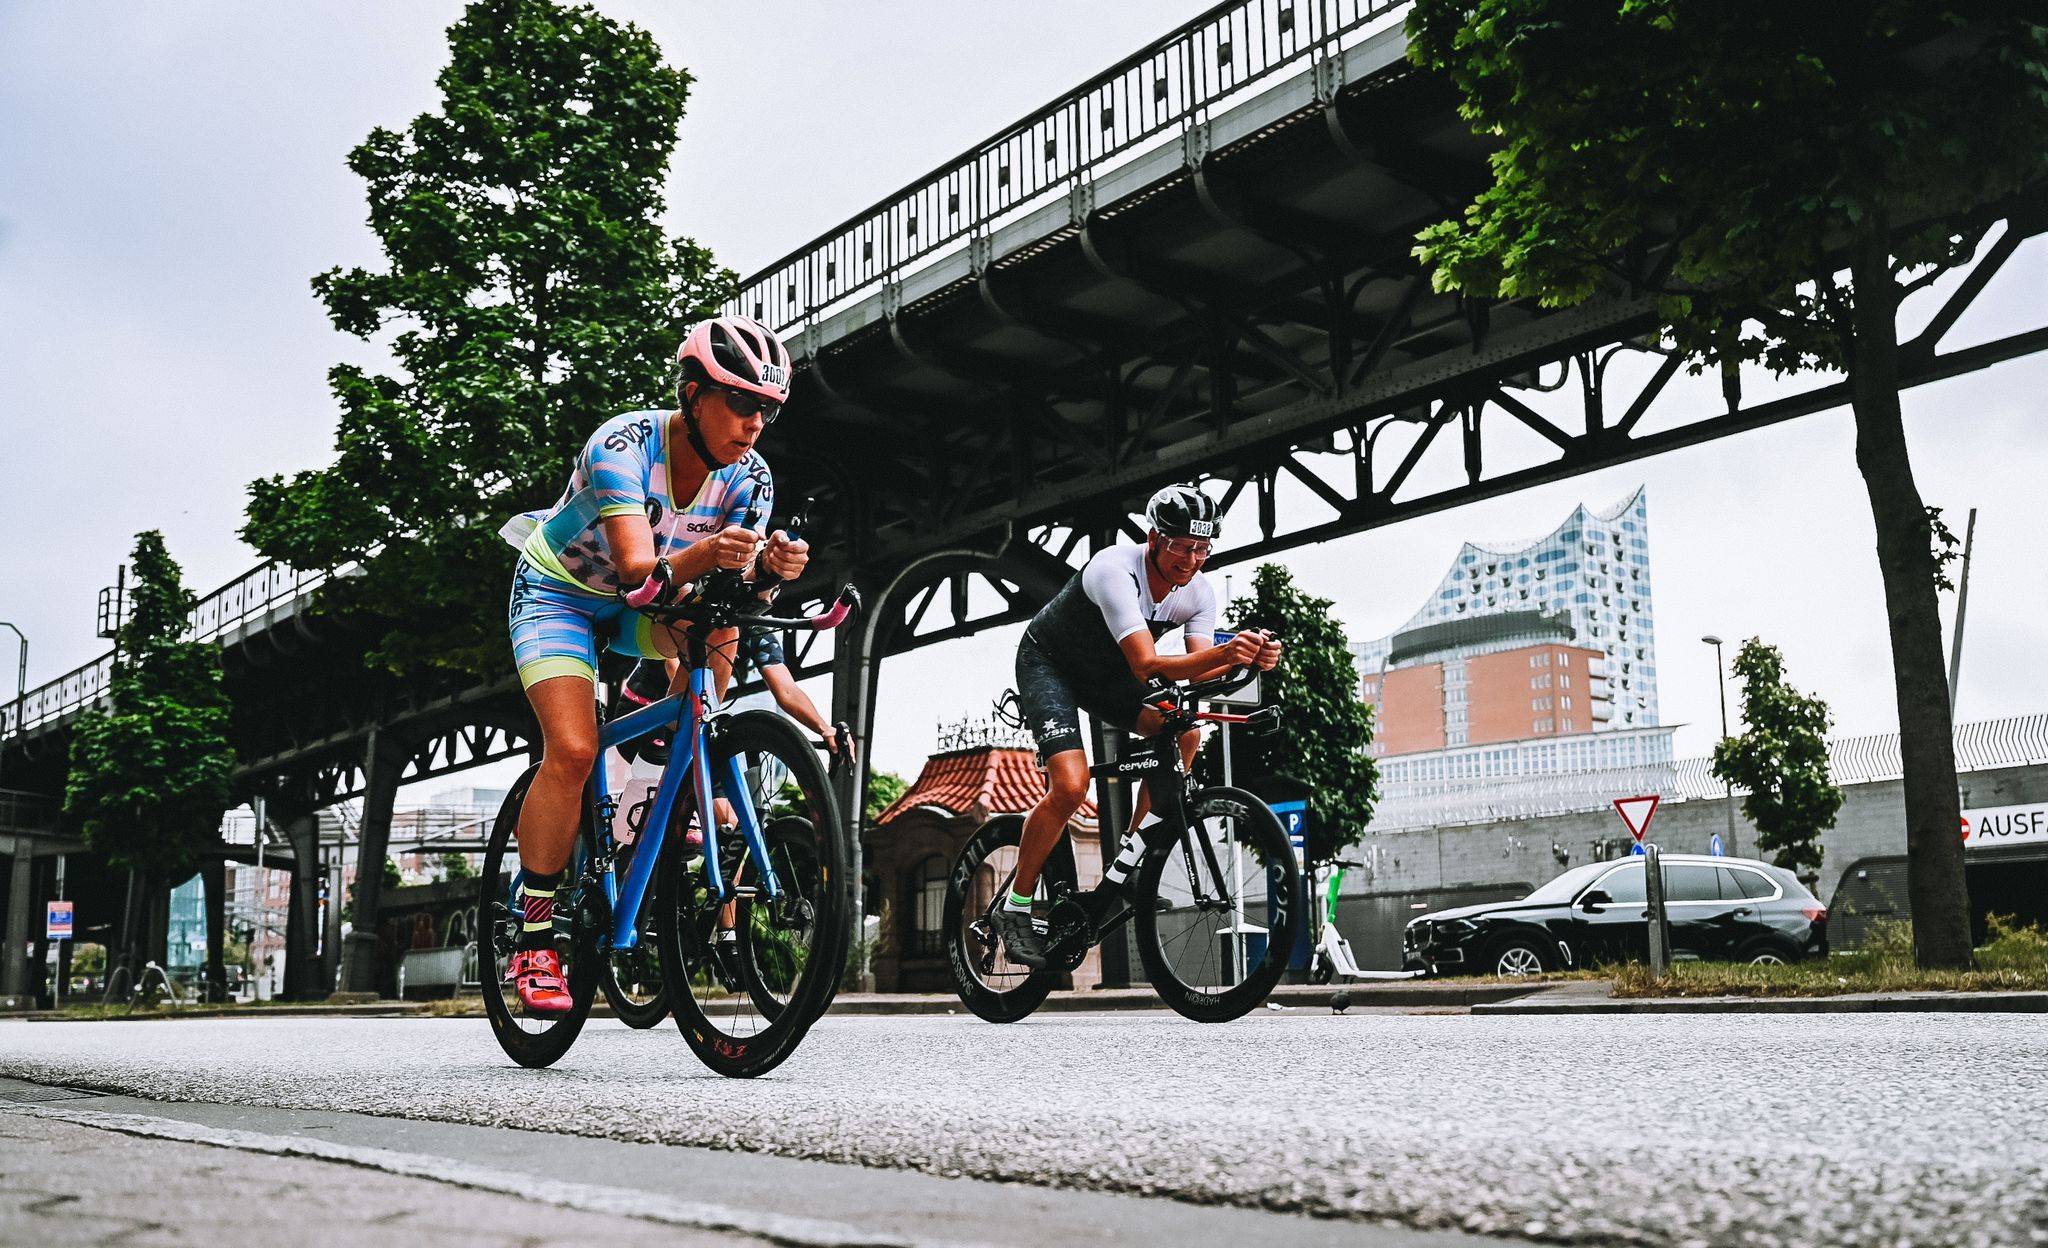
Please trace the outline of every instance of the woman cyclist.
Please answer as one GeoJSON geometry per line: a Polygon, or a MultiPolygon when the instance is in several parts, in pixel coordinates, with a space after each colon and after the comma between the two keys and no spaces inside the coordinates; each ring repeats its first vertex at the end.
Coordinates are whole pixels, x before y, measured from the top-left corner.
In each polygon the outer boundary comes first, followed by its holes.
{"type": "Polygon", "coordinates": [[[722,568],[784,581],[800,575],[807,561],[807,545],[780,531],[761,541],[773,504],[773,478],[754,445],[789,397],[791,364],[786,348],[769,329],[746,317],[721,317],[695,326],[678,349],[677,410],[625,412],[602,423],[577,455],[566,491],[551,509],[516,517],[503,532],[520,549],[509,604],[510,631],[519,675],[542,731],[543,755],[520,813],[518,832],[524,929],[507,972],[525,1011],[538,1014],[566,1013],[573,1004],[552,939],[554,895],[574,846],[584,788],[599,751],[594,689],[599,644],[644,658],[675,657],[675,640],[633,608],[722,568]]]}

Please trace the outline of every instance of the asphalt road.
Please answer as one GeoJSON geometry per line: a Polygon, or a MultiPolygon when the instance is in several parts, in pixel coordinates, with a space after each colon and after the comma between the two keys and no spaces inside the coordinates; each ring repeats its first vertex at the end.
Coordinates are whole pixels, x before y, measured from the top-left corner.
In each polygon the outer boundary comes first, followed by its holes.
{"type": "Polygon", "coordinates": [[[962,1016],[826,1019],[798,1055],[768,1079],[734,1084],[703,1072],[674,1033],[595,1024],[558,1067],[522,1073],[500,1059],[481,1022],[461,1020],[308,1020],[0,1025],[0,1075],[177,1100],[348,1111],[773,1153],[886,1167],[1567,1242],[1666,1244],[2048,1244],[2048,1024],[2026,1015],[1716,1016],[1553,1018],[1313,1014],[1297,1009],[1210,1028],[1155,1014],[1064,1015],[999,1029],[962,1016]]]}

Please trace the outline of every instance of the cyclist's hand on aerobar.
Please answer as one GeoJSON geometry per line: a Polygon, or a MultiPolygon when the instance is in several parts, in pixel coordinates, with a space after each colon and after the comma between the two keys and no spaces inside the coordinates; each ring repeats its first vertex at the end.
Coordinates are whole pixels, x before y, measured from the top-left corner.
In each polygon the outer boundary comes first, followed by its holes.
{"type": "Polygon", "coordinates": [[[1269,633],[1262,633],[1263,641],[1256,663],[1261,670],[1270,670],[1276,666],[1281,656],[1282,646],[1278,637],[1269,633]]]}
{"type": "Polygon", "coordinates": [[[741,525],[730,525],[705,540],[711,551],[716,569],[737,570],[746,568],[753,559],[761,537],[757,530],[741,525]]]}
{"type": "Polygon", "coordinates": [[[1251,666],[1258,663],[1265,643],[1264,634],[1250,631],[1242,631],[1235,634],[1224,646],[1224,652],[1233,667],[1251,666]]]}
{"type": "Polygon", "coordinates": [[[768,540],[761,557],[762,566],[768,574],[784,581],[792,581],[801,575],[808,563],[808,543],[800,538],[794,538],[784,531],[778,530],[768,540]]]}

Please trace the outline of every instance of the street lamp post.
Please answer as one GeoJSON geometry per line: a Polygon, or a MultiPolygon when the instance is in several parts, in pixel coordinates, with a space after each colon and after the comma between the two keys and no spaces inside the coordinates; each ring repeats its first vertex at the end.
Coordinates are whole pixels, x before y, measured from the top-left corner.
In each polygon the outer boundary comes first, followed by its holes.
{"type": "MultiPolygon", "coordinates": [[[[1722,656],[1723,641],[1719,636],[1710,634],[1702,637],[1701,641],[1714,647],[1716,658],[1717,680],[1720,702],[1721,736],[1724,741],[1729,735],[1725,674],[1722,656]]],[[[1726,816],[1727,838],[1727,853],[1735,857],[1736,843],[1734,808],[1732,794],[1732,785],[1724,776],[1724,809],[1726,816]]]]}
{"type": "MultiPolygon", "coordinates": [[[[14,733],[18,735],[24,730],[26,662],[28,643],[26,637],[16,625],[0,620],[0,627],[13,632],[18,641],[17,690],[15,706],[14,733]]],[[[0,762],[4,762],[4,750],[0,750],[0,762]]],[[[0,737],[8,735],[0,731],[0,737]]]]}

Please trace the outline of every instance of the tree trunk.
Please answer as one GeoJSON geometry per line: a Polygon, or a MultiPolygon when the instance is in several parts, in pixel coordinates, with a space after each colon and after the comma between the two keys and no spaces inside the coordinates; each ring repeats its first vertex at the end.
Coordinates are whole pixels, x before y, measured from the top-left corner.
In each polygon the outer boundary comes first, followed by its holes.
{"type": "Polygon", "coordinates": [[[202,979],[203,986],[202,999],[209,1002],[225,1001],[227,997],[224,958],[226,931],[226,865],[225,858],[211,851],[200,867],[205,898],[206,938],[207,942],[205,964],[202,979]]]}
{"type": "Polygon", "coordinates": [[[1912,474],[1898,397],[1897,286],[1890,272],[1887,231],[1881,221],[1859,242],[1852,266],[1854,289],[1849,376],[1857,433],[1856,458],[1870,497],[1889,625],[1900,734],[1908,853],[1908,887],[1916,961],[1922,968],[1959,968],[1971,965],[1970,926],[1960,833],[1960,810],[1934,562],[1924,504],[1912,474]]]}

